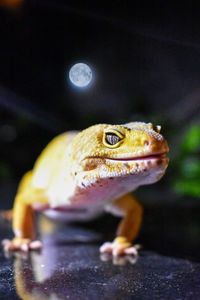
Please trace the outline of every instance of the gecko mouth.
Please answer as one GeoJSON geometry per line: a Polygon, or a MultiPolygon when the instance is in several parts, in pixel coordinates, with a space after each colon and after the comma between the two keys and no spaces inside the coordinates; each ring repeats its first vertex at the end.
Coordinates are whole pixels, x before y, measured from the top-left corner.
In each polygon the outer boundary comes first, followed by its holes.
{"type": "Polygon", "coordinates": [[[161,152],[159,153],[155,153],[147,155],[138,156],[130,157],[108,157],[90,156],[89,156],[84,159],[104,159],[112,161],[120,162],[143,161],[147,161],[151,160],[156,161],[161,161],[168,160],[168,157],[166,155],[167,152],[161,152]]]}
{"type": "Polygon", "coordinates": [[[131,157],[115,158],[110,158],[112,157],[107,158],[105,157],[107,159],[117,161],[128,161],[143,160],[162,159],[167,158],[166,155],[166,153],[157,153],[153,154],[140,156],[131,157]]]}

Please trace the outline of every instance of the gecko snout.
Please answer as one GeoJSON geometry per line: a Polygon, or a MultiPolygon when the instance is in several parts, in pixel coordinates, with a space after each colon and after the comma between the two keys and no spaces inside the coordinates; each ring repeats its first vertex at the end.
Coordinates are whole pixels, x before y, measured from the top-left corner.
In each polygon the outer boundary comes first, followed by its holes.
{"type": "Polygon", "coordinates": [[[158,152],[156,153],[165,153],[169,152],[169,149],[167,141],[163,138],[164,139],[157,141],[159,140],[155,140],[151,142],[151,147],[150,147],[152,152],[154,153],[158,152]]]}

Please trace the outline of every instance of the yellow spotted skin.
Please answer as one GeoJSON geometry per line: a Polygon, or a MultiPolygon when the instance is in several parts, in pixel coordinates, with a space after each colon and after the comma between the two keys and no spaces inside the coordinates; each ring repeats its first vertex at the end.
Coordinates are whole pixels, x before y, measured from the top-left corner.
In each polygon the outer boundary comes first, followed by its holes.
{"type": "Polygon", "coordinates": [[[41,243],[35,240],[34,221],[34,212],[40,210],[51,217],[59,211],[62,216],[66,215],[69,220],[73,220],[73,216],[79,220],[88,219],[105,210],[122,217],[123,219],[117,231],[115,242],[101,246],[100,252],[111,252],[115,255],[127,253],[134,254],[135,249],[129,246],[138,234],[142,218],[142,207],[129,193],[141,185],[154,183],[160,179],[164,174],[168,164],[168,158],[164,155],[169,151],[167,142],[160,132],[160,126],[154,126],[150,123],[133,122],[122,125],[99,124],[90,127],[80,132],[70,132],[59,135],[48,144],[36,161],[33,170],[29,171],[22,179],[15,199],[13,213],[13,228],[15,235],[13,241],[4,241],[4,248],[15,250],[35,249],[41,247],[41,243]],[[70,214],[71,208],[78,213],[70,214]],[[79,213],[85,210],[85,216],[79,213]]]}

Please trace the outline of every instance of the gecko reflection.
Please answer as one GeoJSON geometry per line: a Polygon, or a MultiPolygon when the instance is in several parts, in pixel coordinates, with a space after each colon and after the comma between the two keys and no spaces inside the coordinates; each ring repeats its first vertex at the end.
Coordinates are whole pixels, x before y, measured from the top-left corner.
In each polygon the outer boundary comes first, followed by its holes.
{"type": "MultiPolygon", "coordinates": [[[[24,253],[26,252],[11,252],[15,257],[14,266],[15,282],[17,294],[20,298],[25,300],[30,299],[39,300],[54,299],[58,300],[65,299],[82,299],[86,297],[98,299],[100,295],[108,296],[107,283],[116,276],[116,266],[119,266],[119,272],[121,272],[121,267],[126,265],[125,272],[128,265],[134,264],[135,277],[138,277],[138,264],[136,264],[137,258],[130,255],[112,258],[112,255],[106,254],[108,255],[101,254],[100,259],[97,253],[97,245],[93,246],[68,245],[63,246],[53,245],[54,246],[45,245],[41,253],[35,251],[24,253]]],[[[126,286],[126,282],[124,282],[123,284],[126,286]]]]}

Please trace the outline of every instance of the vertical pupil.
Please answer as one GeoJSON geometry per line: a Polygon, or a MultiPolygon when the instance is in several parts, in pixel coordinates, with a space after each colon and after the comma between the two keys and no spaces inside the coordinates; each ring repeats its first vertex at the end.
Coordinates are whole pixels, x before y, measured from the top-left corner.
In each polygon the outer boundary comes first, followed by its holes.
{"type": "Polygon", "coordinates": [[[108,144],[113,145],[114,145],[119,142],[120,139],[116,134],[112,133],[108,133],[110,134],[106,134],[106,140],[108,144]]]}

